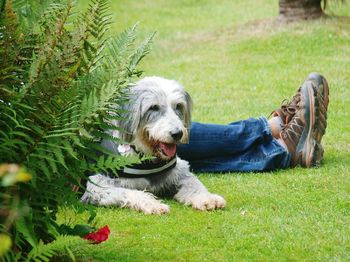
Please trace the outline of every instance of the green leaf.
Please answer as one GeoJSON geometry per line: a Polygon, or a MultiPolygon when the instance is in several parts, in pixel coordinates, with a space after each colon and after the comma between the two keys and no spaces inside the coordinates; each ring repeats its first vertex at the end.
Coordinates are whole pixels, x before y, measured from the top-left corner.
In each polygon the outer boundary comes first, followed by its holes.
{"type": "Polygon", "coordinates": [[[142,59],[143,58],[150,52],[150,47],[155,33],[153,33],[147,38],[143,41],[143,42],[130,57],[130,62],[128,68],[129,71],[131,75],[133,75],[137,66],[142,59]]]}
{"type": "Polygon", "coordinates": [[[38,241],[36,235],[34,231],[34,227],[32,219],[32,213],[25,218],[19,218],[16,223],[16,228],[30,244],[32,247],[36,247],[38,245],[38,241]]]}

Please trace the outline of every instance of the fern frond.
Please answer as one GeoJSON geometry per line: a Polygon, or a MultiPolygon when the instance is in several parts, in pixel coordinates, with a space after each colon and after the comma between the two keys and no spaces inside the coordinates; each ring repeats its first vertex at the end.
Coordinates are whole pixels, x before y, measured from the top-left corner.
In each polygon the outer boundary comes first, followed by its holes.
{"type": "Polygon", "coordinates": [[[88,124],[97,117],[99,112],[106,112],[111,108],[113,100],[120,92],[116,81],[112,79],[100,87],[96,87],[92,89],[92,91],[83,98],[81,106],[81,113],[80,122],[88,124]]]}
{"type": "Polygon", "coordinates": [[[54,246],[45,244],[41,241],[38,245],[31,250],[27,257],[26,261],[36,261],[34,262],[50,261],[57,253],[57,248],[54,246]]]}
{"type": "Polygon", "coordinates": [[[136,71],[136,68],[140,61],[150,52],[151,48],[151,44],[155,33],[154,33],[149,36],[149,37],[145,39],[141,45],[136,49],[136,51],[131,54],[130,58],[130,62],[128,68],[130,76],[137,75],[140,73],[136,71]]]}
{"type": "MultiPolygon", "coordinates": [[[[57,46],[61,41],[64,36],[66,35],[64,26],[70,14],[72,7],[71,0],[66,5],[58,4],[51,4],[47,11],[43,15],[44,18],[41,23],[46,40],[43,44],[44,46],[40,49],[38,54],[36,58],[32,64],[30,71],[30,77],[27,85],[24,89],[24,95],[29,94],[37,82],[39,82],[38,88],[43,89],[44,85],[40,85],[41,80],[41,76],[46,74],[47,71],[45,69],[56,64],[49,64],[55,61],[56,57],[60,57],[61,53],[54,52],[58,51],[57,46]]],[[[45,95],[53,96],[55,94],[46,93],[45,95]]],[[[43,97],[40,95],[39,99],[43,97]]]]}
{"type": "MultiPolygon", "coordinates": [[[[17,1],[13,1],[13,7],[16,12],[19,16],[19,19],[21,23],[22,24],[27,28],[31,28],[35,26],[42,16],[44,12],[52,2],[51,0],[29,1],[31,0],[15,0],[17,1]]],[[[61,0],[59,0],[55,2],[64,2],[61,0]]]]}
{"type": "Polygon", "coordinates": [[[110,40],[108,43],[108,47],[106,51],[107,52],[106,59],[108,60],[108,64],[111,65],[112,68],[116,68],[120,69],[124,68],[127,64],[126,62],[127,60],[127,56],[130,50],[130,47],[134,44],[136,37],[136,31],[138,24],[135,24],[135,25],[125,30],[121,33],[115,38],[110,40]]]}
{"type": "Polygon", "coordinates": [[[0,99],[5,102],[10,100],[16,93],[17,89],[21,87],[27,76],[27,72],[24,70],[26,67],[22,60],[23,55],[21,45],[25,44],[25,39],[21,37],[20,26],[17,15],[12,8],[12,1],[5,1],[2,11],[0,14],[0,66],[0,99]]]}
{"type": "Polygon", "coordinates": [[[72,35],[75,38],[80,38],[82,41],[83,49],[81,49],[81,60],[78,62],[81,64],[80,69],[81,72],[90,73],[94,71],[98,66],[100,61],[103,57],[103,51],[105,47],[105,34],[108,30],[111,22],[111,15],[109,15],[108,10],[109,5],[107,0],[95,0],[89,5],[89,9],[87,11],[78,22],[76,33],[72,35]]]}
{"type": "Polygon", "coordinates": [[[89,170],[95,172],[105,173],[112,174],[116,176],[118,176],[118,171],[123,167],[127,165],[129,165],[140,162],[140,159],[136,156],[127,157],[119,156],[100,156],[97,161],[98,162],[89,165],[89,170]]]}

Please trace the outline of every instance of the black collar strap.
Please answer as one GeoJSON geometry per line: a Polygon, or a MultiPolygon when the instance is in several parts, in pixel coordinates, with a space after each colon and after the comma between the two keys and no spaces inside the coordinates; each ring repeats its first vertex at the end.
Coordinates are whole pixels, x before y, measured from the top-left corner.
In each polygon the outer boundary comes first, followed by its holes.
{"type": "Polygon", "coordinates": [[[177,162],[177,158],[175,154],[171,159],[167,160],[168,161],[157,159],[151,159],[143,161],[141,163],[128,166],[124,167],[122,170],[118,171],[118,176],[120,177],[135,178],[141,178],[150,177],[162,174],[164,172],[170,170],[175,167],[177,162]]]}

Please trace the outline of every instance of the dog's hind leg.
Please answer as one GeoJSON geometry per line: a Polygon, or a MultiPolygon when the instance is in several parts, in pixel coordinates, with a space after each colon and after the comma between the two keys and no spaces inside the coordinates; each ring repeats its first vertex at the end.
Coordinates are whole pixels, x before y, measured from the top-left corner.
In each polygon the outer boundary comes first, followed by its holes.
{"type": "Polygon", "coordinates": [[[96,175],[91,177],[90,178],[90,182],[87,183],[87,189],[80,200],[86,203],[90,203],[95,205],[108,206],[112,206],[127,207],[135,210],[140,211],[146,214],[158,214],[169,213],[170,209],[169,206],[165,205],[155,198],[155,196],[150,193],[142,191],[118,187],[114,186],[111,178],[105,177],[101,175],[96,175]]]}
{"type": "Polygon", "coordinates": [[[178,201],[187,205],[191,205],[194,208],[200,210],[211,210],[221,208],[225,208],[226,202],[224,198],[218,195],[210,193],[200,181],[192,174],[186,174],[179,179],[178,184],[178,191],[173,198],[178,201]]]}

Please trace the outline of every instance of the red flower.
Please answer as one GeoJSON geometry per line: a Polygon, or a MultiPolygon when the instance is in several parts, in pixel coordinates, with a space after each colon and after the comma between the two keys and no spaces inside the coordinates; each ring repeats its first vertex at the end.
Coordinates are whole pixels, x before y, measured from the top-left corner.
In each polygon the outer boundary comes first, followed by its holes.
{"type": "Polygon", "coordinates": [[[110,228],[109,230],[108,226],[105,226],[101,228],[96,232],[93,232],[89,233],[85,236],[82,238],[92,241],[93,244],[97,244],[107,240],[110,233],[110,228]]]}

